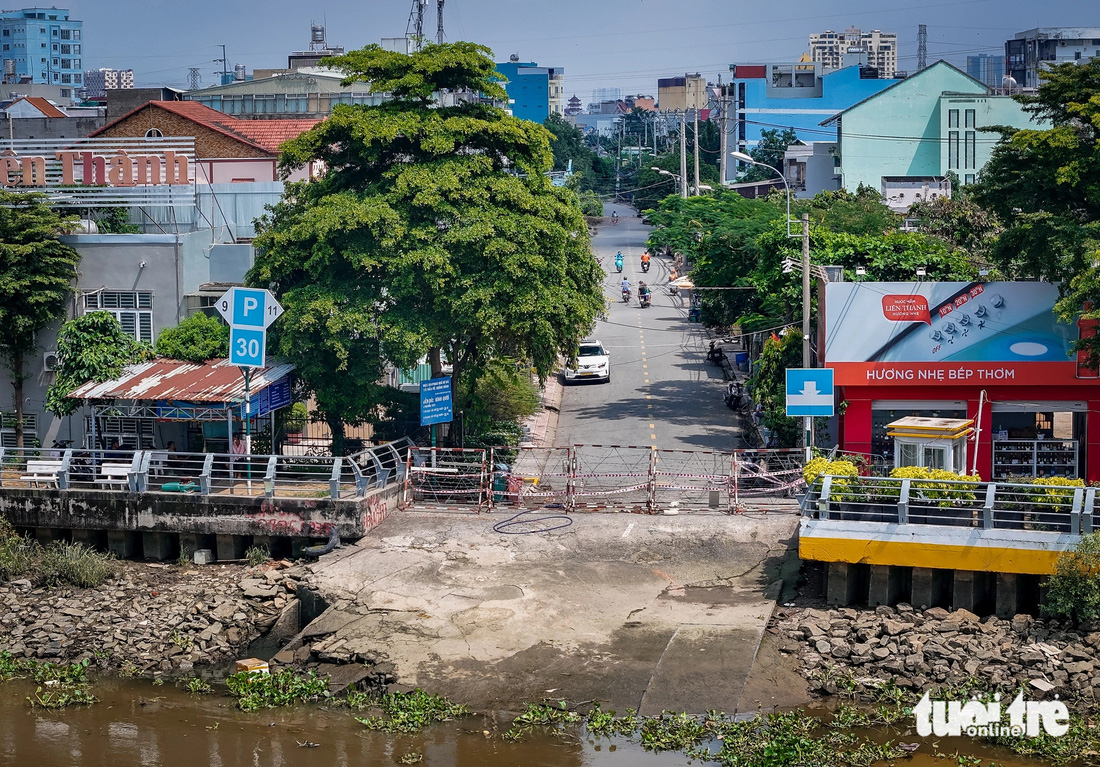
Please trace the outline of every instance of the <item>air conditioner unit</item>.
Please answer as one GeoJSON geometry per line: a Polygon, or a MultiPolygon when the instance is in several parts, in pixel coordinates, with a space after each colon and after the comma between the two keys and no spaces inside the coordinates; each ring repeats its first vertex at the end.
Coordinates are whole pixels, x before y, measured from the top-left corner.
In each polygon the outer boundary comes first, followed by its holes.
{"type": "Polygon", "coordinates": [[[43,368],[44,372],[53,372],[57,369],[59,362],[58,353],[55,351],[46,351],[43,356],[43,368]]]}

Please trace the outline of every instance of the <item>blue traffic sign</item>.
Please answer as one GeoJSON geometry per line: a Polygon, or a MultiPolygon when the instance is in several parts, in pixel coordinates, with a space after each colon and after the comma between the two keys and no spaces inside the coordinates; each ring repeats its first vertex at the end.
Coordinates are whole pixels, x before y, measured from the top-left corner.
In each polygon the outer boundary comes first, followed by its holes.
{"type": "Polygon", "coordinates": [[[830,417],[835,414],[835,401],[834,372],[831,368],[795,369],[787,368],[786,373],[786,416],[819,416],[830,417]]]}
{"type": "Polygon", "coordinates": [[[249,367],[264,367],[265,360],[266,333],[262,326],[256,329],[233,326],[230,329],[230,355],[229,360],[231,364],[249,367]]]}
{"type": "Polygon", "coordinates": [[[236,288],[234,292],[233,301],[233,318],[230,325],[237,326],[256,327],[265,328],[265,306],[267,294],[267,290],[257,289],[236,288]]]}
{"type": "Polygon", "coordinates": [[[448,376],[422,381],[420,385],[420,399],[421,425],[428,425],[451,422],[453,418],[453,407],[451,393],[451,380],[448,376]]]}

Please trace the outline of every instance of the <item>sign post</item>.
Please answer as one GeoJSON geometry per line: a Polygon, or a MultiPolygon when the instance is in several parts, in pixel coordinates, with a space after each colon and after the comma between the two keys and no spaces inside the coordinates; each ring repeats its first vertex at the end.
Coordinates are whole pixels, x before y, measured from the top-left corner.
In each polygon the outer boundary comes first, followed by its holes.
{"type": "MultiPolygon", "coordinates": [[[[233,287],[219,298],[216,305],[220,314],[230,324],[230,363],[240,366],[245,379],[245,453],[251,456],[251,396],[250,389],[252,368],[263,368],[266,363],[266,329],[283,313],[283,309],[269,290],[238,287],[233,287]]],[[[248,468],[249,486],[251,491],[251,464],[249,460],[248,468]]],[[[230,433],[230,452],[232,455],[232,434],[230,433]]]]}
{"type": "Polygon", "coordinates": [[[787,368],[786,373],[786,416],[804,417],[807,437],[806,448],[806,460],[810,461],[812,446],[811,430],[813,417],[832,417],[835,413],[835,391],[833,370],[829,368],[787,368]]]}

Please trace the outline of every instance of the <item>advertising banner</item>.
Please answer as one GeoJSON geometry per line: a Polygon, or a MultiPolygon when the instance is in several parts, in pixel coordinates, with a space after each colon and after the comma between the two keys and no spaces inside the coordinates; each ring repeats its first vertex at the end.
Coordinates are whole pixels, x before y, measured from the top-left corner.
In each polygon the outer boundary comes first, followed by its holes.
{"type": "Polygon", "coordinates": [[[1059,296],[1057,285],[1039,282],[1001,282],[997,283],[931,282],[892,283],[848,282],[825,285],[825,366],[835,370],[837,385],[1077,385],[1095,382],[1097,372],[1081,365],[1072,348],[1075,340],[1096,329],[1059,322],[1052,310],[1059,296]]]}

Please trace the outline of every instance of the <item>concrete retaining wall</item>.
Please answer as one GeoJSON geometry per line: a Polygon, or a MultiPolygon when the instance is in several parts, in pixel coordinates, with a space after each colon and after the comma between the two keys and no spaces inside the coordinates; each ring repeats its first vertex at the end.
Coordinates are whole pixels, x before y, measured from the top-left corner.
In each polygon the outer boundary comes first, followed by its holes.
{"type": "Polygon", "coordinates": [[[400,484],[370,492],[365,498],[352,500],[270,498],[231,496],[208,496],[156,493],[123,493],[108,491],[5,488],[0,492],[0,511],[15,527],[28,528],[179,533],[205,535],[325,538],[334,524],[342,538],[359,538],[379,523],[396,507],[400,497],[400,484]]]}

